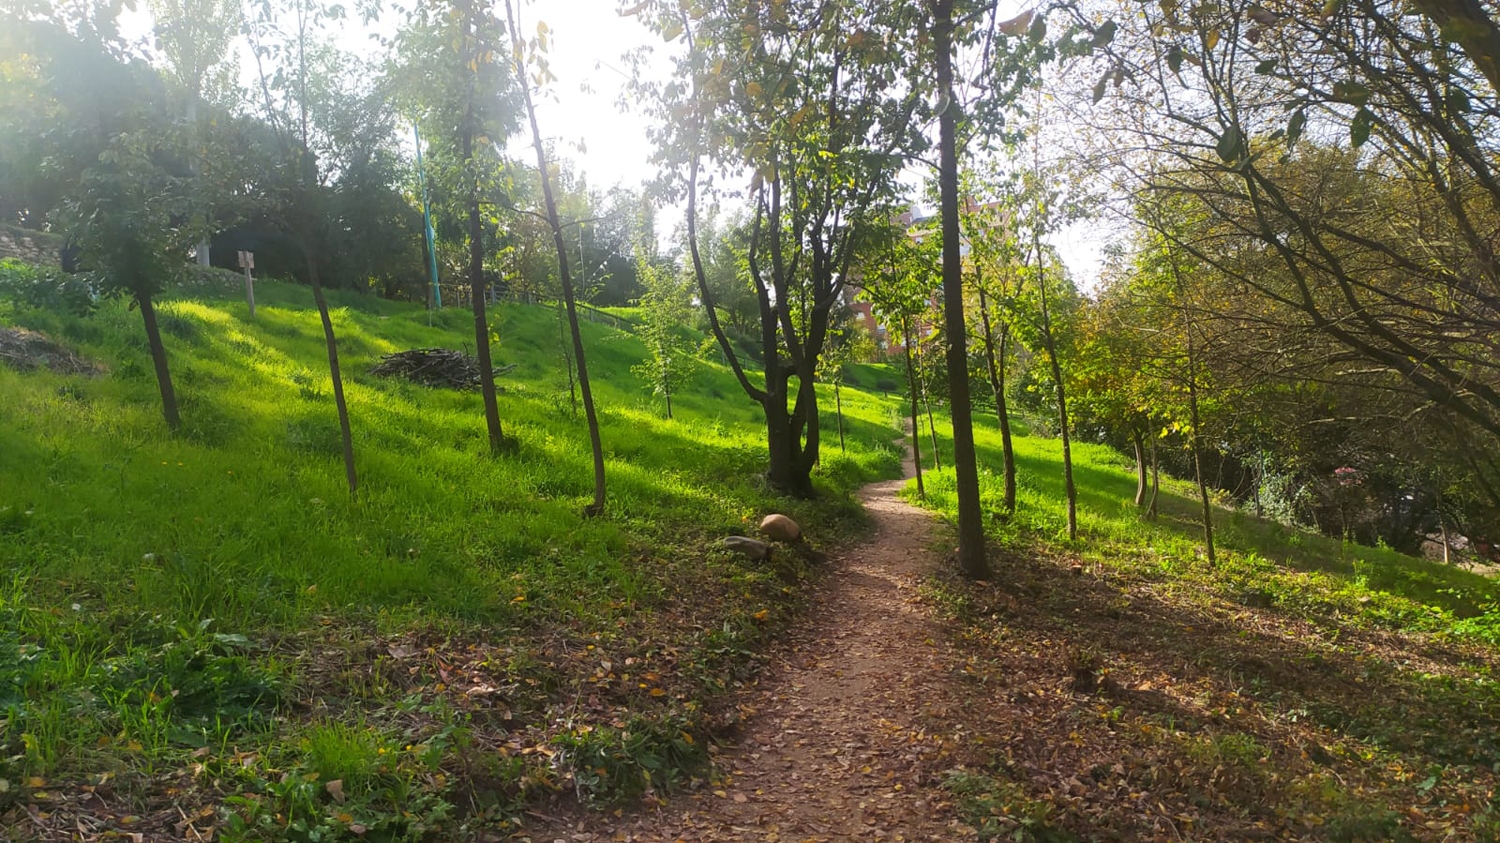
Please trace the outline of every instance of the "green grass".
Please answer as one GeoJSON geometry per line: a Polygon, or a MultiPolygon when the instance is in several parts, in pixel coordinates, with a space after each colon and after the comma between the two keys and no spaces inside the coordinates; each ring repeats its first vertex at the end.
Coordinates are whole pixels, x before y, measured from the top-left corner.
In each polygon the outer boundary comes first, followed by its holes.
{"type": "MultiPolygon", "coordinates": [[[[520,444],[515,456],[490,458],[479,396],[377,378],[368,372],[383,353],[432,346],[472,350],[472,316],[454,308],[431,316],[418,308],[353,294],[331,294],[361,480],[358,500],[347,495],[321,329],[306,288],[262,280],[253,322],[243,302],[208,286],[164,298],[158,308],[184,417],[180,435],[165,431],[139,315],[117,299],[82,317],[0,303],[0,321],[41,330],[108,366],[98,379],[0,369],[0,583],[0,610],[9,617],[0,677],[0,814],[25,781],[77,781],[106,772],[132,781],[139,799],[149,771],[180,766],[207,745],[213,754],[256,752],[238,777],[274,809],[239,812],[252,840],[266,821],[288,835],[292,803],[307,796],[272,787],[290,769],[326,775],[370,765],[364,741],[306,715],[287,716],[288,706],[346,704],[371,714],[367,731],[399,744],[422,743],[443,727],[467,735],[472,714],[447,710],[455,691],[429,661],[411,676],[382,652],[385,642],[413,641],[457,648],[496,684],[516,683],[508,704],[534,718],[581,680],[556,647],[576,639],[646,661],[669,649],[688,666],[713,633],[729,638],[737,658],[704,655],[698,686],[673,687],[664,700],[620,694],[620,702],[676,722],[748,663],[751,644],[797,600],[782,578],[808,572],[761,570],[711,549],[718,536],[752,531],[761,514],[782,510],[805,524],[815,541],[831,542],[862,519],[852,489],[898,471],[891,401],[856,389],[843,390],[847,451],[826,434],[816,501],[788,500],[765,488],[763,421],[726,369],[699,363],[675,399],[672,421],[631,369],[646,353],[634,335],[593,323],[583,324],[605,448],[609,495],[606,517],[583,518],[592,490],[587,433],[569,395],[555,308],[504,304],[492,310],[495,364],[516,367],[501,379],[502,425],[520,444]],[[405,694],[412,717],[396,718],[389,708],[405,694]],[[132,668],[143,659],[158,659],[152,672],[132,668]]],[[[361,773],[361,798],[400,814],[392,792],[456,795],[413,772],[405,785],[361,773]]],[[[450,747],[433,764],[484,764],[513,787],[528,771],[450,747]]],[[[324,793],[313,805],[340,815],[324,793]]],[[[830,391],[823,423],[835,429],[830,391]]]]}
{"type": "MultiPolygon", "coordinates": [[[[1218,566],[1204,565],[1200,504],[1193,484],[1163,476],[1157,520],[1145,519],[1133,504],[1136,482],[1132,460],[1107,446],[1074,442],[1072,449],[1078,501],[1079,539],[1067,542],[1060,440],[1016,435],[1017,511],[1013,518],[1000,518],[1003,496],[1001,445],[997,422],[990,416],[976,417],[975,431],[980,467],[981,498],[990,539],[1003,547],[1041,543],[1055,551],[1147,573],[1187,592],[1204,590],[1237,601],[1268,602],[1305,612],[1341,613],[1360,622],[1392,629],[1417,630],[1490,640],[1482,619],[1500,598],[1500,582],[1466,570],[1380,548],[1349,544],[1303,529],[1290,527],[1217,502],[1213,509],[1218,566]]],[[[952,516],[956,511],[952,471],[925,478],[929,506],[952,516]]],[[[946,419],[938,417],[938,434],[945,470],[951,465],[951,438],[946,419]]],[[[924,418],[924,453],[930,444],[924,418]]]]}

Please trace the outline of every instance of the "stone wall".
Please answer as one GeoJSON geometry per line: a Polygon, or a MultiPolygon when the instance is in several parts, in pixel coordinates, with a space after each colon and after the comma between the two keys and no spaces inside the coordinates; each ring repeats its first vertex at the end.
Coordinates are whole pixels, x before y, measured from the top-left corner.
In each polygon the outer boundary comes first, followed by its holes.
{"type": "Polygon", "coordinates": [[[13,258],[28,263],[49,266],[60,266],[59,250],[60,240],[57,236],[43,232],[29,232],[25,230],[6,226],[0,228],[0,258],[13,258]]]}

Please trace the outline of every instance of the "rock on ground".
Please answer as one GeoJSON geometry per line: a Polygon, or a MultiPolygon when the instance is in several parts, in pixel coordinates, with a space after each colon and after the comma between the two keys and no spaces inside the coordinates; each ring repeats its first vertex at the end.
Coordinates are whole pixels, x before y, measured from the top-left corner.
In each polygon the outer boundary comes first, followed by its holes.
{"type": "Polygon", "coordinates": [[[759,528],[762,533],[773,540],[791,543],[799,541],[802,535],[799,525],[789,517],[779,514],[772,514],[767,516],[761,521],[759,528]]]}

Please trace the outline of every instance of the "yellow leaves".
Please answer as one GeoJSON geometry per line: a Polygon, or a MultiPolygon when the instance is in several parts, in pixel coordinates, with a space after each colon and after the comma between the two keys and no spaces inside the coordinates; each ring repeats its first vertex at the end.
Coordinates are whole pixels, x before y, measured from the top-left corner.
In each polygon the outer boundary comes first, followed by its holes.
{"type": "Polygon", "coordinates": [[[1219,42],[1221,37],[1220,33],[1215,30],[1210,30],[1205,36],[1205,45],[1208,50],[1213,50],[1219,42]]]}
{"type": "Polygon", "coordinates": [[[664,689],[657,687],[652,687],[649,692],[650,696],[655,697],[661,697],[666,695],[666,691],[664,689]]]}
{"type": "Polygon", "coordinates": [[[766,621],[769,616],[769,612],[766,608],[756,612],[751,616],[756,620],[762,622],[766,621]]]}

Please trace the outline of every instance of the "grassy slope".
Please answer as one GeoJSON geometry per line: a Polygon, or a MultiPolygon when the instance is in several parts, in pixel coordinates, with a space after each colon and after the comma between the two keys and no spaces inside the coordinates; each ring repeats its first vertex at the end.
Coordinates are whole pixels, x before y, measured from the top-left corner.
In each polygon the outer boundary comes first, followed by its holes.
{"type": "MultiPolygon", "coordinates": [[[[1031,688],[1030,694],[1001,693],[985,711],[990,730],[975,724],[989,750],[950,782],[977,828],[1027,839],[1094,838],[1172,836],[1237,839],[1260,835],[1317,840],[1496,839],[1500,831],[1495,774],[1500,768],[1500,619],[1494,614],[1500,583],[1473,574],[1377,548],[1354,546],[1217,507],[1219,565],[1210,568],[1202,557],[1195,493],[1190,483],[1165,482],[1158,521],[1142,520],[1131,503],[1136,483],[1130,462],[1109,448],[1074,444],[1081,539],[1066,542],[1059,442],[1018,437],[1019,513],[987,523],[997,549],[993,584],[969,584],[947,574],[934,581],[931,593],[974,647],[969,673],[986,688],[1031,688]]],[[[1000,441],[993,418],[977,420],[984,509],[993,515],[1001,504],[1000,441]]],[[[951,471],[927,480],[928,504],[952,516],[955,509],[951,471]]]]}
{"type": "Polygon", "coordinates": [[[208,808],[233,789],[262,801],[235,810],[250,839],[286,834],[298,822],[337,835],[351,823],[412,835],[450,804],[503,817],[513,808],[454,790],[455,768],[481,763],[508,800],[570,784],[609,799],[646,787],[632,753],[699,754],[692,739],[624,751],[622,711],[695,729],[704,716],[698,704],[743,668],[752,645],[796,600],[797,565],[774,572],[704,551],[718,535],[749,531],[767,510],[789,512],[826,540],[859,521],[849,490],[897,470],[889,401],[853,389],[843,391],[849,450],[825,449],[816,502],[781,500],[758,481],[764,447],[758,412],[724,368],[702,364],[674,402],[677,420],[667,422],[630,368],[645,356],[634,336],[590,323],[583,327],[608,456],[609,513],[589,521],[580,514],[592,491],[587,436],[568,399],[555,310],[510,304],[494,313],[497,365],[513,364],[499,402],[507,433],[520,439],[518,456],[488,459],[479,397],[374,378],[367,371],[382,353],[414,347],[472,348],[472,320],[465,311],[444,310],[431,328],[422,310],[357,295],[333,301],[362,481],[357,503],[346,495],[318,317],[304,288],[261,282],[253,323],[243,303],[202,292],[160,306],[186,429],[175,439],[164,432],[138,315],[114,301],[87,319],[0,308],[0,319],[43,330],[108,363],[111,375],[92,379],[0,370],[0,534],[0,613],[15,624],[17,661],[0,654],[0,703],[18,706],[0,722],[0,812],[25,789],[110,773],[122,799],[150,808],[151,775],[188,769],[192,752],[208,745],[215,760],[255,752],[259,761],[216,783],[192,780],[208,808]],[[574,739],[559,733],[558,700],[571,702],[579,738],[623,771],[610,782],[572,783],[568,766],[505,760],[453,747],[480,734],[519,752],[574,739]],[[287,770],[362,782],[359,798],[340,804],[319,790],[288,792],[276,785],[287,770]],[[599,697],[596,712],[577,712],[580,687],[599,697]],[[494,698],[466,694],[461,684],[501,689],[494,698]]]}

